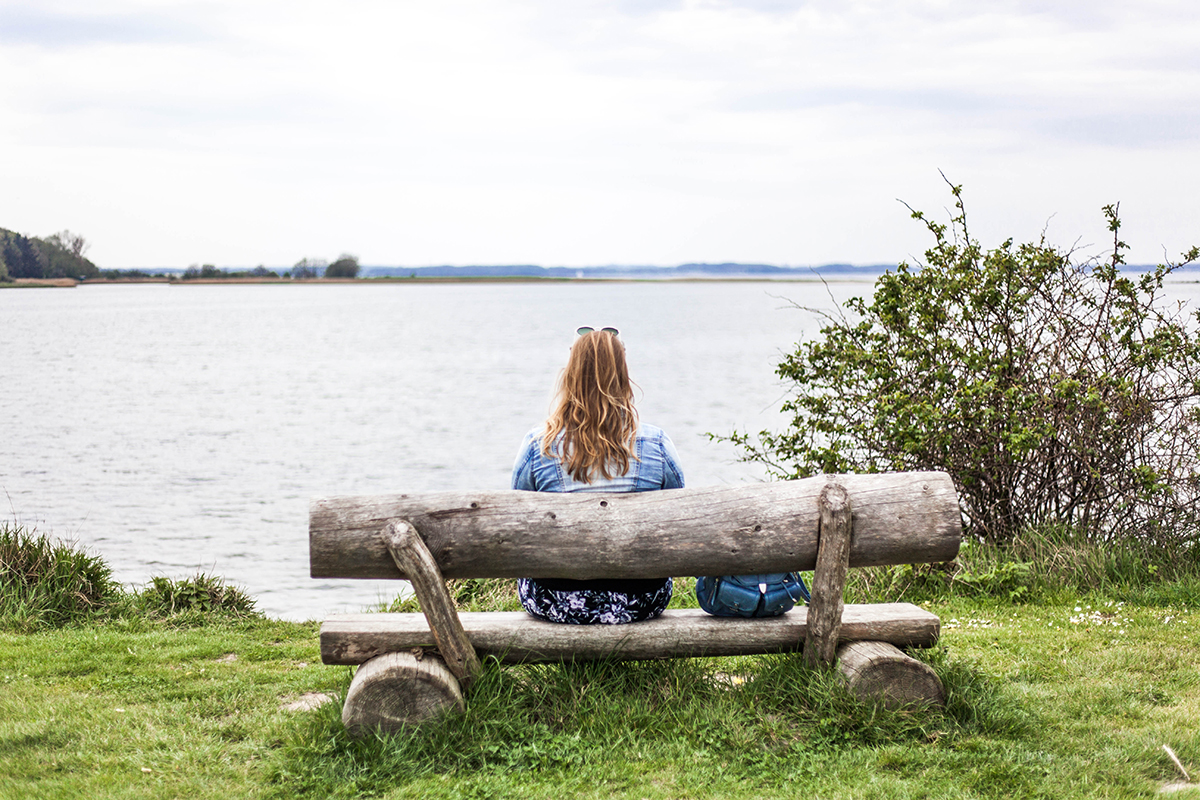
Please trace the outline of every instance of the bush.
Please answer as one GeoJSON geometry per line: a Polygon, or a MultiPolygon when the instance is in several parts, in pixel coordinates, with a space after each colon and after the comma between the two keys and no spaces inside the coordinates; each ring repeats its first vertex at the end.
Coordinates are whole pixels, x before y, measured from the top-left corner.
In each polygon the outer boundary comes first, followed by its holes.
{"type": "MultiPolygon", "coordinates": [[[[998,544],[1009,544],[1021,531],[1060,524],[1094,541],[1134,540],[1145,547],[1187,547],[1200,531],[1200,318],[1163,304],[1163,281],[1178,265],[1167,264],[1141,275],[1123,275],[1124,252],[1117,206],[1103,208],[1114,243],[1107,259],[1080,261],[1042,241],[1014,246],[1011,240],[986,253],[969,234],[960,186],[951,186],[956,210],[948,227],[912,211],[936,240],[920,265],[901,264],[878,280],[871,300],[855,298],[826,318],[819,338],[801,344],[779,364],[777,374],[795,384],[795,394],[782,406],[793,418],[784,433],[733,434],[746,459],[763,462],[776,477],[797,478],[824,472],[944,470],[954,478],[970,535],[998,544]]],[[[1200,252],[1193,247],[1183,262],[1195,260],[1200,252]]]]}
{"type": "Polygon", "coordinates": [[[134,607],[151,617],[189,622],[203,622],[209,619],[231,618],[238,619],[261,616],[255,609],[255,601],[240,589],[226,584],[222,577],[199,573],[191,578],[175,580],[159,576],[152,578],[150,584],[138,593],[134,601],[134,607]]]}
{"type": "Polygon", "coordinates": [[[120,587],[111,579],[111,569],[101,558],[89,555],[81,550],[19,526],[11,527],[6,523],[0,523],[0,627],[23,630],[62,626],[85,620],[104,610],[121,595],[120,587]]]}
{"type": "Polygon", "coordinates": [[[327,267],[324,273],[324,277],[329,278],[357,278],[360,270],[359,262],[357,257],[349,254],[342,254],[339,258],[327,267]]]}

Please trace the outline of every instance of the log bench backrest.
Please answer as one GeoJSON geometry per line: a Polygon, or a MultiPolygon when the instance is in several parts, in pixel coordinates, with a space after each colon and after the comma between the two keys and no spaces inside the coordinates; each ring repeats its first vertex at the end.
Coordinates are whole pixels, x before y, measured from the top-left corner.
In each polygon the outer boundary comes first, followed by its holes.
{"type": "Polygon", "coordinates": [[[849,566],[866,566],[938,562],[954,559],[962,536],[957,493],[949,476],[938,471],[882,474],[824,476],[794,481],[623,494],[587,493],[562,494],[509,491],[466,492],[333,497],[314,500],[310,509],[310,566],[314,578],[404,578],[379,533],[390,519],[404,519],[416,527],[445,578],[652,578],[683,575],[743,574],[813,569],[818,555],[819,495],[834,479],[849,493],[853,522],[849,566]]]}

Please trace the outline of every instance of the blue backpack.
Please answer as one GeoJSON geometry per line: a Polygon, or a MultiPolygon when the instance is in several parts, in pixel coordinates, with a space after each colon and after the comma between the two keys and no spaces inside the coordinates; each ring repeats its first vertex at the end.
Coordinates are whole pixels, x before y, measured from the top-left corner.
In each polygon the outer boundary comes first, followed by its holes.
{"type": "Polygon", "coordinates": [[[801,600],[807,603],[810,599],[810,594],[800,574],[793,572],[731,576],[715,576],[698,577],[695,589],[700,606],[705,611],[716,616],[771,617],[785,613],[801,600]]]}

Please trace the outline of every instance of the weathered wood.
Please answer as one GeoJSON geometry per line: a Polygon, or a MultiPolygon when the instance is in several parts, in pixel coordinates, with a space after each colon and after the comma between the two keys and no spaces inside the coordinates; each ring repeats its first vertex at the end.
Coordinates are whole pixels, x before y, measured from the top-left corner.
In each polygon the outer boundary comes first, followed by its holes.
{"type": "Polygon", "coordinates": [[[818,553],[809,605],[804,654],[805,661],[811,667],[832,667],[835,661],[844,603],[843,594],[848,571],[849,555],[852,544],[852,510],[848,494],[841,484],[831,483],[823,489],[819,498],[819,540],[818,553]]]}
{"type": "MultiPolygon", "coordinates": [[[[795,481],[623,494],[565,494],[503,491],[322,498],[310,507],[310,560],[312,577],[404,578],[377,534],[389,519],[404,518],[417,527],[445,577],[655,578],[676,575],[739,574],[813,569],[818,541],[817,499],[827,480],[822,476],[795,481]]],[[[956,556],[962,531],[957,495],[949,475],[938,472],[836,476],[849,493],[854,509],[854,540],[849,559],[852,567],[946,561],[956,556]]]]}
{"type": "Polygon", "coordinates": [[[347,693],[342,714],[343,723],[350,735],[361,735],[371,729],[395,732],[405,725],[419,724],[451,709],[461,710],[465,707],[459,683],[440,659],[432,655],[418,656],[410,652],[389,652],[370,659],[359,667],[347,693]]]}
{"type": "Polygon", "coordinates": [[[462,682],[462,689],[467,689],[481,671],[481,664],[463,629],[438,567],[416,528],[406,520],[392,520],[384,526],[381,535],[389,552],[396,564],[408,577],[437,644],[440,653],[451,673],[462,682]]]}
{"type": "Polygon", "coordinates": [[[851,692],[861,699],[881,701],[885,706],[894,707],[915,704],[945,705],[944,686],[931,667],[907,655],[891,644],[879,641],[857,641],[844,644],[838,649],[839,669],[851,692]]]}
{"type": "MultiPolygon", "coordinates": [[[[561,625],[536,619],[523,612],[466,612],[458,615],[471,643],[482,658],[491,655],[506,663],[546,662],[613,658],[641,660],[699,656],[725,656],[799,651],[804,643],[807,624],[807,609],[800,607],[773,619],[716,618],[697,609],[669,610],[654,620],[624,625],[561,625]]],[[[383,653],[436,646],[423,614],[352,614],[331,616],[324,621],[319,635],[323,663],[348,665],[361,663],[383,653]]],[[[928,647],[937,641],[941,626],[937,616],[912,604],[849,604],[842,613],[841,639],[887,641],[902,646],[928,647]]]]}

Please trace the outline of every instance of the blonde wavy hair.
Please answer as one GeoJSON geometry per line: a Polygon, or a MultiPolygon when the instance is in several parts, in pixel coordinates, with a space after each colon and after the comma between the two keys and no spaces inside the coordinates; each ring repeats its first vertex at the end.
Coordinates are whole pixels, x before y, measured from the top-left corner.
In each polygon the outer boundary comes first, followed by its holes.
{"type": "Polygon", "coordinates": [[[547,422],[541,450],[547,457],[562,457],[571,476],[578,481],[590,483],[597,471],[605,480],[627,473],[631,459],[636,459],[635,447],[638,418],[633,403],[633,385],[628,376],[623,345],[615,334],[602,331],[593,331],[581,335],[573,346],[566,366],[560,374],[555,402],[547,422]]]}

